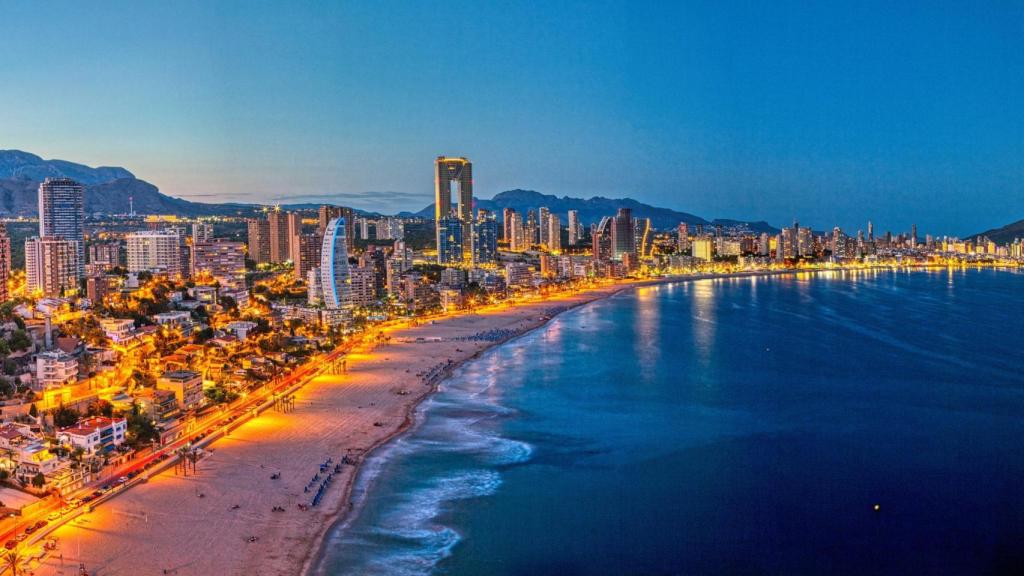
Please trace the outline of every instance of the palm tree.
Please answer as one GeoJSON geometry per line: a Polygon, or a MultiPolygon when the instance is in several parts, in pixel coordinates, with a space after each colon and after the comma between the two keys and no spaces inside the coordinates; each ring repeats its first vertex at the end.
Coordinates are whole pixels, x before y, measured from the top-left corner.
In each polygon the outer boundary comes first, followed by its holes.
{"type": "Polygon", "coordinates": [[[20,566],[22,559],[21,554],[17,549],[13,549],[6,552],[3,559],[4,560],[5,570],[9,569],[12,576],[18,576],[20,572],[20,566]]]}

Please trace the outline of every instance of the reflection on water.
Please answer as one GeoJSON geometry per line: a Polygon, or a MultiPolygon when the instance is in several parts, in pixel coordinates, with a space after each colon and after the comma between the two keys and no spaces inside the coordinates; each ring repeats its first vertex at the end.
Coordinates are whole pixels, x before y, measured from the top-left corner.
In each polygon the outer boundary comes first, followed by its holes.
{"type": "Polygon", "coordinates": [[[489,352],[463,367],[426,406],[424,425],[371,460],[372,486],[349,530],[331,535],[322,574],[442,574],[453,576],[488,574],[1019,574],[1024,527],[1020,478],[1024,476],[1024,375],[1020,370],[1019,342],[1024,335],[1024,313],[1018,304],[1024,281],[1020,274],[962,270],[921,273],[862,271],[835,274],[683,283],[615,297],[562,314],[545,328],[489,352]]]}

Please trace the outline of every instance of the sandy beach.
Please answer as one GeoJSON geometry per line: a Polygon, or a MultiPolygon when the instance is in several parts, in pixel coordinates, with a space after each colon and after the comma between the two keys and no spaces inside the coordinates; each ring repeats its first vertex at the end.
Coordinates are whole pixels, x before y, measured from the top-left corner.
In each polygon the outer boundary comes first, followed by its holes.
{"type": "Polygon", "coordinates": [[[209,454],[197,464],[196,474],[179,475],[171,468],[54,532],[60,549],[33,569],[40,575],[76,574],[81,561],[93,576],[164,574],[197,575],[222,574],[267,575],[298,574],[311,570],[326,532],[351,508],[350,494],[359,464],[369,452],[410,427],[416,406],[431,392],[450,369],[501,342],[543,325],[552,316],[565,309],[608,296],[632,284],[612,286],[562,298],[446,318],[388,332],[391,342],[372,349],[369,343],[348,354],[347,374],[317,377],[298,392],[293,412],[268,411],[212,444],[209,454]],[[317,506],[300,511],[299,504],[308,505],[326,477],[338,467],[317,506]],[[332,461],[315,482],[313,478],[328,459],[332,461]],[[346,455],[352,464],[341,463],[346,455]]]}

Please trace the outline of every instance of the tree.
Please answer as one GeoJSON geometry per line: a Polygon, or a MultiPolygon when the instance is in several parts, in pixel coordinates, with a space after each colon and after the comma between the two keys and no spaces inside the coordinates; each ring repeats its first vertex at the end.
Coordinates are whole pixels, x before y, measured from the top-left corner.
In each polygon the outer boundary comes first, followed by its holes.
{"type": "Polygon", "coordinates": [[[11,335],[8,342],[9,348],[13,351],[20,351],[28,349],[32,344],[31,338],[29,336],[26,331],[18,329],[14,331],[11,335]]]}
{"type": "Polygon", "coordinates": [[[75,410],[64,406],[60,406],[52,411],[54,426],[61,428],[72,426],[76,424],[80,418],[80,414],[75,410]]]}
{"type": "Polygon", "coordinates": [[[10,572],[12,576],[17,576],[20,574],[21,554],[16,548],[5,553],[4,558],[4,562],[7,568],[10,572]]]}
{"type": "Polygon", "coordinates": [[[127,424],[126,443],[133,448],[138,448],[155,441],[159,439],[159,431],[146,414],[144,414],[137,403],[133,403],[131,410],[126,416],[127,424]]]}
{"type": "Polygon", "coordinates": [[[45,484],[45,476],[40,472],[33,477],[31,482],[34,487],[41,489],[45,484]]]}

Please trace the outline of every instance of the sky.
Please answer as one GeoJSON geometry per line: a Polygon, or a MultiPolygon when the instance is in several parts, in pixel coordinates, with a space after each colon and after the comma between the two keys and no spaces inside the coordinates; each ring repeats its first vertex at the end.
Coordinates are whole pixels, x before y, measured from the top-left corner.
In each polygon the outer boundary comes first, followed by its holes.
{"type": "Polygon", "coordinates": [[[433,158],[444,153],[472,159],[477,197],[488,198],[505,189],[524,188],[557,195],[627,197],[708,217],[734,218],[857,230],[873,219],[877,230],[905,231],[915,222],[923,234],[969,234],[1024,218],[1024,2],[498,2],[50,2],[2,1],[3,77],[0,83],[0,146],[88,164],[123,166],[172,195],[199,201],[336,202],[377,211],[418,210],[432,201],[433,158]]]}

